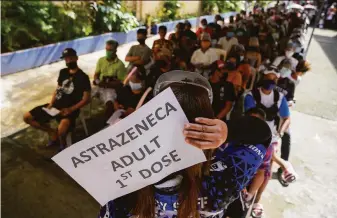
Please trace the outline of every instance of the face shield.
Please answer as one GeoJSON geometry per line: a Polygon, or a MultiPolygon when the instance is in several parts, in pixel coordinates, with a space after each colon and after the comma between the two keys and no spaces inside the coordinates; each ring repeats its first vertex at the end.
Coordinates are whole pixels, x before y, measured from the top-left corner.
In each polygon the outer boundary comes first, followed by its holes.
{"type": "Polygon", "coordinates": [[[154,87],[153,93],[154,95],[155,96],[161,92],[163,90],[173,83],[188,84],[198,86],[205,89],[207,91],[211,104],[213,100],[213,94],[211,86],[207,79],[205,78],[201,75],[197,73],[179,70],[175,70],[163,74],[159,77],[154,87]]]}

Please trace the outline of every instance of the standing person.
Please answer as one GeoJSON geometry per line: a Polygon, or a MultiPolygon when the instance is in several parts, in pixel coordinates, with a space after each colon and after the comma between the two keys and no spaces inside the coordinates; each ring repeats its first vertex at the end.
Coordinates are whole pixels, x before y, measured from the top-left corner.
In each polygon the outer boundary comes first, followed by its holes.
{"type": "Polygon", "coordinates": [[[199,40],[202,34],[203,33],[205,32],[209,34],[210,35],[212,35],[212,29],[206,25],[208,25],[208,24],[206,19],[202,19],[201,22],[201,24],[199,28],[197,29],[196,34],[196,35],[199,40]]]}
{"type": "MultiPolygon", "coordinates": [[[[286,99],[283,94],[275,90],[276,82],[280,75],[275,69],[270,68],[264,72],[264,78],[261,84],[262,86],[248,93],[245,98],[244,104],[245,112],[252,108],[256,107],[260,108],[264,110],[266,114],[266,121],[270,128],[273,135],[272,143],[273,142],[277,142],[278,137],[283,136],[284,133],[289,126],[290,122],[290,113],[288,105],[286,99]],[[277,120],[279,115],[282,120],[281,121],[277,120]]],[[[264,212],[262,204],[259,203],[263,192],[269,181],[270,175],[271,164],[268,164],[268,171],[264,172],[269,172],[264,178],[262,185],[261,182],[262,178],[257,178],[255,177],[249,190],[250,196],[253,196],[257,190],[257,195],[254,203],[253,208],[252,214],[257,218],[262,217],[264,212]]],[[[276,161],[284,170],[283,174],[283,178],[287,183],[291,179],[296,179],[296,174],[293,169],[290,163],[282,160],[276,157],[275,151],[273,151],[272,160],[276,161]]],[[[270,146],[276,145],[274,143],[270,146]]],[[[291,182],[296,181],[292,180],[291,182]]]]}
{"type": "Polygon", "coordinates": [[[127,72],[131,72],[129,71],[135,66],[137,67],[140,72],[144,75],[146,74],[145,69],[146,71],[147,66],[150,62],[151,61],[152,51],[145,43],[147,33],[146,29],[138,29],[137,32],[137,41],[140,43],[137,45],[133,45],[130,49],[125,58],[125,62],[129,62],[129,66],[127,68],[127,72]]]}
{"type": "Polygon", "coordinates": [[[225,121],[227,116],[231,110],[233,106],[233,104],[236,99],[235,91],[234,87],[232,83],[228,82],[224,78],[225,67],[225,63],[221,60],[217,60],[213,65],[212,73],[211,73],[209,81],[211,85],[213,93],[213,98],[212,107],[215,115],[217,119],[220,119],[225,121]]]}
{"type": "Polygon", "coordinates": [[[62,59],[64,59],[67,67],[61,70],[57,81],[58,85],[57,88],[53,94],[50,103],[35,107],[35,108],[30,111],[25,113],[23,118],[26,123],[35,128],[46,132],[49,134],[50,138],[48,145],[54,145],[60,142],[60,150],[64,149],[66,145],[65,140],[66,135],[69,131],[74,126],[76,119],[79,115],[80,109],[90,102],[90,93],[91,89],[89,77],[77,65],[78,56],[75,50],[71,48],[66,48],[62,53],[62,59]],[[60,113],[55,116],[50,115],[44,108],[52,109],[53,108],[60,110],[60,113]],[[57,129],[52,128],[47,124],[55,118],[59,123],[57,129]]]}
{"type": "Polygon", "coordinates": [[[209,34],[204,32],[201,36],[201,48],[195,51],[192,56],[191,61],[191,62],[194,66],[196,68],[195,72],[202,74],[205,78],[209,79],[209,73],[211,72],[210,68],[212,63],[216,61],[218,59],[218,55],[217,54],[214,50],[210,49],[211,45],[211,38],[209,34]]]}
{"type": "Polygon", "coordinates": [[[166,26],[159,26],[159,33],[160,39],[154,41],[152,49],[153,55],[155,60],[158,60],[162,58],[162,54],[169,55],[167,56],[171,57],[173,53],[173,42],[166,39],[165,38],[167,31],[167,30],[166,26]]]}
{"type": "Polygon", "coordinates": [[[190,217],[222,217],[227,205],[239,197],[239,193],[251,178],[261,163],[271,137],[270,130],[264,122],[254,117],[246,117],[226,125],[223,121],[214,119],[210,95],[212,91],[206,79],[197,74],[191,72],[173,71],[162,75],[158,80],[154,93],[157,94],[162,90],[169,86],[177,98],[190,123],[186,124],[184,131],[186,142],[203,150],[209,161],[195,165],[174,173],[154,184],[143,188],[135,192],[109,202],[100,210],[99,218],[140,217],[148,217],[155,218],[166,217],[170,218],[179,217],[185,218],[190,217]]]}
{"type": "Polygon", "coordinates": [[[228,53],[229,53],[233,45],[237,45],[239,44],[237,38],[236,39],[233,27],[229,27],[227,31],[226,36],[219,39],[218,44],[220,47],[228,53]]]}
{"type": "Polygon", "coordinates": [[[92,93],[92,96],[98,96],[105,105],[104,125],[106,122],[113,113],[114,109],[113,104],[117,96],[115,90],[122,86],[122,83],[125,78],[126,74],[126,69],[123,63],[117,56],[117,52],[118,42],[113,40],[106,41],[106,56],[99,59],[96,66],[93,83],[95,86],[92,93]]]}

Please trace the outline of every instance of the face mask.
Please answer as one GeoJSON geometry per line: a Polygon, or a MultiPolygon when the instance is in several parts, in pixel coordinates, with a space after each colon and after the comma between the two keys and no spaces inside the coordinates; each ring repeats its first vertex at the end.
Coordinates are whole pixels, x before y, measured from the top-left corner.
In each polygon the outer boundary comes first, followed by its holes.
{"type": "Polygon", "coordinates": [[[73,62],[66,63],[66,66],[70,69],[76,69],[77,67],[77,62],[75,61],[73,62]]]}
{"type": "Polygon", "coordinates": [[[292,51],[286,51],[285,54],[286,57],[289,58],[293,56],[294,52],[292,51]]]}
{"type": "Polygon", "coordinates": [[[203,29],[206,29],[206,25],[201,25],[202,30],[203,29]]]}
{"type": "Polygon", "coordinates": [[[235,70],[236,69],[236,65],[233,63],[229,61],[229,62],[226,63],[226,69],[230,70],[231,71],[235,70]]]}
{"type": "Polygon", "coordinates": [[[296,53],[301,53],[302,49],[301,47],[297,47],[295,50],[296,53]]]}
{"type": "Polygon", "coordinates": [[[243,36],[243,32],[237,32],[237,36],[243,36]]]}
{"type": "Polygon", "coordinates": [[[234,32],[227,32],[226,36],[229,38],[233,37],[234,36],[234,32]]]}
{"type": "Polygon", "coordinates": [[[145,39],[137,39],[137,41],[141,44],[145,44],[145,39]]]}
{"type": "Polygon", "coordinates": [[[283,67],[282,68],[280,71],[280,76],[283,78],[289,77],[291,74],[291,70],[287,68],[283,67]]]}
{"type": "Polygon", "coordinates": [[[134,83],[130,81],[129,80],[129,85],[132,91],[133,90],[134,91],[142,89],[142,84],[140,83],[134,83]]]}
{"type": "Polygon", "coordinates": [[[240,56],[240,61],[243,61],[244,60],[244,56],[240,56]]]}
{"type": "Polygon", "coordinates": [[[217,42],[216,38],[215,40],[214,38],[211,42],[212,47],[216,47],[215,46],[217,42]]]}
{"type": "Polygon", "coordinates": [[[276,85],[274,80],[263,80],[262,83],[262,88],[269,91],[274,89],[276,85]]]}
{"type": "Polygon", "coordinates": [[[108,51],[107,49],[106,54],[107,59],[112,59],[116,57],[116,54],[112,51],[108,51]]]}

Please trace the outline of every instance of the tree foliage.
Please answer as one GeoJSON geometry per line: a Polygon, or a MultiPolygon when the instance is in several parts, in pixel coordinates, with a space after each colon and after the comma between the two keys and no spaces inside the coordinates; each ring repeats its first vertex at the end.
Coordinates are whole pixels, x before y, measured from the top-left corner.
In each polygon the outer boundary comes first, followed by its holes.
{"type": "Polygon", "coordinates": [[[86,36],[100,34],[108,32],[119,31],[125,32],[139,25],[137,19],[131,14],[121,12],[121,6],[120,1],[115,0],[93,1],[75,1],[77,2],[66,1],[56,4],[44,1],[26,1],[21,0],[17,1],[5,1],[1,2],[1,38],[2,52],[7,52],[39,46],[57,42],[64,41],[86,36]]]}

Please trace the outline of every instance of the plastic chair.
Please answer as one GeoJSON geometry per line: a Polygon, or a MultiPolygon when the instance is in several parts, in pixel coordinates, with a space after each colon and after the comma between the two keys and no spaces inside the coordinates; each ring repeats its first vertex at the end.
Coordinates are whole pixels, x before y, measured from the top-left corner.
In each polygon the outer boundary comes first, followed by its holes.
{"type": "MultiPolygon", "coordinates": [[[[88,135],[89,137],[89,134],[85,119],[84,114],[81,112],[79,116],[79,118],[84,129],[84,131],[87,137],[88,135]]],[[[67,147],[71,146],[72,144],[72,137],[73,129],[71,132],[70,130],[67,134],[66,139],[66,143],[67,147]]]]}

